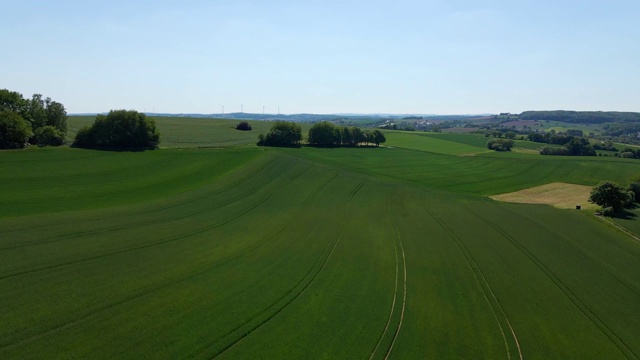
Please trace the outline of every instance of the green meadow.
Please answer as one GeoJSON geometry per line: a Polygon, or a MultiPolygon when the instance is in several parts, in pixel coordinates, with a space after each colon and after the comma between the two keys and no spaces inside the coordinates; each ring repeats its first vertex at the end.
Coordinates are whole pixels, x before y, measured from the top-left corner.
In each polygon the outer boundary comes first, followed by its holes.
{"type": "MultiPolygon", "coordinates": [[[[385,358],[404,359],[632,359],[640,357],[640,243],[640,226],[635,218],[615,220],[619,228],[588,211],[560,210],[550,206],[502,203],[486,197],[553,182],[594,185],[605,178],[623,183],[640,174],[640,160],[600,157],[582,158],[487,152],[485,137],[476,135],[387,132],[387,145],[379,148],[256,148],[257,133],[269,131],[270,123],[252,122],[253,132],[235,131],[236,120],[157,118],[162,139],[160,151],[114,152],[64,148],[0,151],[0,359],[82,358],[121,359],[385,358]]],[[[69,118],[70,133],[78,130],[87,118],[69,118]]]]}

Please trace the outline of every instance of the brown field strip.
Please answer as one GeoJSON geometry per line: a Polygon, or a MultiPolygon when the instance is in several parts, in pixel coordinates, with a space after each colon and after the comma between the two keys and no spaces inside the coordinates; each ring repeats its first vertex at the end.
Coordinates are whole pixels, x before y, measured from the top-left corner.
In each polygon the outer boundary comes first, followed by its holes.
{"type": "Polygon", "coordinates": [[[587,202],[592,188],[589,186],[555,182],[514,192],[491,196],[492,199],[500,201],[516,203],[543,204],[551,205],[558,208],[569,209],[574,209],[576,205],[580,205],[582,208],[593,209],[597,208],[597,205],[587,202]]]}

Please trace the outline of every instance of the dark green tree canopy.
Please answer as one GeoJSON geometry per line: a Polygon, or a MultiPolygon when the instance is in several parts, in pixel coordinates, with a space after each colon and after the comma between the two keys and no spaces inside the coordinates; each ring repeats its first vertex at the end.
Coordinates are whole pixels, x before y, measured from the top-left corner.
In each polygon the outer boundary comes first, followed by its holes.
{"type": "Polygon", "coordinates": [[[143,149],[156,148],[160,140],[159,134],[156,128],[155,121],[144,114],[136,111],[118,110],[111,110],[108,115],[98,115],[94,123],[91,127],[83,127],[77,134],[73,145],[79,147],[117,149],[143,149]]]}
{"type": "Polygon", "coordinates": [[[615,214],[619,212],[630,203],[631,194],[621,186],[611,181],[604,181],[593,188],[590,194],[589,201],[598,205],[599,205],[605,209],[611,208],[615,214]]]}
{"type": "Polygon", "coordinates": [[[500,138],[496,139],[492,139],[487,142],[487,148],[491,150],[500,151],[511,151],[511,149],[514,145],[514,141],[510,139],[505,139],[500,138]]]}
{"type": "Polygon", "coordinates": [[[32,134],[31,125],[16,112],[8,110],[0,111],[0,148],[5,149],[22,148],[27,145],[29,138],[32,134]]]}
{"type": "Polygon", "coordinates": [[[269,131],[266,135],[260,134],[258,144],[260,146],[272,146],[293,147],[300,146],[302,139],[302,131],[300,125],[292,122],[280,121],[276,121],[269,131]]]}
{"type": "Polygon", "coordinates": [[[313,125],[309,131],[309,136],[308,140],[309,144],[317,146],[347,146],[352,147],[362,143],[374,144],[378,146],[387,140],[383,132],[377,129],[372,131],[370,130],[363,130],[357,127],[342,127],[326,121],[322,121],[313,125]]]}
{"type": "Polygon", "coordinates": [[[29,140],[30,143],[44,145],[60,145],[64,144],[64,138],[67,132],[67,113],[65,107],[60,103],[53,101],[49,98],[43,99],[42,95],[38,94],[34,94],[31,99],[24,99],[20,93],[2,89],[0,92],[0,111],[9,111],[17,114],[30,124],[30,128],[33,132],[29,140]],[[53,132],[49,129],[39,131],[40,128],[53,127],[57,132],[53,132]],[[42,139],[47,139],[45,144],[39,144],[42,139]]]}
{"type": "Polygon", "coordinates": [[[309,131],[308,136],[308,140],[309,144],[321,146],[333,146],[340,145],[342,140],[343,131],[338,127],[332,123],[326,121],[322,121],[317,123],[313,125],[309,131]]]}
{"type": "Polygon", "coordinates": [[[246,121],[241,121],[236,127],[237,130],[245,131],[249,131],[252,130],[252,126],[246,121]]]}

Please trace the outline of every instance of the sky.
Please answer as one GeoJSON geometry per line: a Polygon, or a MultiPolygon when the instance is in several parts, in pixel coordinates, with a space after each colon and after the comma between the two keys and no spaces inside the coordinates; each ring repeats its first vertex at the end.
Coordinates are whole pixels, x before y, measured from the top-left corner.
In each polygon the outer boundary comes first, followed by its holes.
{"type": "Polygon", "coordinates": [[[0,0],[0,87],[19,92],[28,97],[37,92],[64,104],[69,113],[101,112],[118,109],[171,113],[212,113],[231,112],[302,113],[480,114],[534,110],[575,110],[640,111],[640,0],[577,1],[569,0],[440,1],[430,0],[355,0],[291,1],[287,0],[127,1],[0,0]]]}

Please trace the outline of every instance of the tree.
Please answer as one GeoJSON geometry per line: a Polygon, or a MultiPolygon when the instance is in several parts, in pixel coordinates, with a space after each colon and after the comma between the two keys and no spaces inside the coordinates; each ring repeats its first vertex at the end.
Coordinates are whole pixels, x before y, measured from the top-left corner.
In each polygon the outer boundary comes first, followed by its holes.
{"type": "Polygon", "coordinates": [[[252,130],[252,126],[246,121],[241,121],[236,127],[237,130],[245,131],[249,131],[252,130]]]}
{"type": "Polygon", "coordinates": [[[276,121],[269,131],[266,135],[260,134],[258,144],[260,146],[280,146],[287,147],[300,146],[300,142],[302,141],[302,131],[300,125],[292,122],[280,121],[276,121]]]}
{"type": "Polygon", "coordinates": [[[332,123],[326,121],[322,121],[314,124],[310,129],[308,135],[308,140],[309,144],[321,146],[333,146],[341,144],[341,129],[332,123]]]}
{"type": "Polygon", "coordinates": [[[42,94],[34,94],[31,99],[26,101],[25,118],[27,120],[31,123],[33,130],[46,125],[47,119],[47,114],[45,106],[45,102],[42,98],[42,94]]]}
{"type": "Polygon", "coordinates": [[[65,107],[60,103],[53,101],[49,98],[45,99],[46,119],[46,126],[51,126],[58,130],[63,136],[67,134],[67,113],[65,107]]]}
{"type": "Polygon", "coordinates": [[[634,196],[634,200],[636,203],[640,203],[640,182],[633,181],[635,182],[631,182],[627,189],[629,191],[633,192],[634,196]]]}
{"type": "Polygon", "coordinates": [[[22,95],[22,94],[4,89],[0,89],[0,111],[10,111],[15,112],[22,115],[25,110],[26,106],[26,102],[22,95]]]}
{"type": "Polygon", "coordinates": [[[491,150],[500,151],[510,151],[511,149],[514,145],[514,141],[510,139],[494,139],[496,138],[489,140],[487,143],[487,148],[491,150]]]}
{"type": "Polygon", "coordinates": [[[35,144],[44,142],[47,145],[60,145],[64,143],[64,137],[67,131],[67,114],[63,105],[48,98],[44,99],[41,94],[34,94],[31,99],[24,99],[20,93],[2,89],[0,92],[0,111],[10,111],[18,115],[30,124],[30,130],[33,136],[28,141],[35,144]],[[52,127],[56,130],[55,132],[50,129],[38,130],[48,126],[52,127]]]}
{"type": "Polygon", "coordinates": [[[373,131],[373,140],[378,148],[380,144],[386,142],[386,138],[384,134],[379,130],[378,131],[377,129],[373,131]]]}
{"type": "Polygon", "coordinates": [[[356,145],[356,144],[353,132],[351,127],[343,127],[342,130],[342,137],[341,135],[343,145],[351,147],[356,145]]]}
{"type": "Polygon", "coordinates": [[[73,145],[78,147],[97,148],[121,148],[125,149],[142,148],[156,148],[160,140],[159,134],[156,128],[155,121],[144,114],[136,111],[118,110],[111,110],[108,115],[98,115],[94,123],[91,127],[84,127],[77,133],[73,145]]]}
{"type": "Polygon", "coordinates": [[[28,142],[29,137],[32,135],[32,132],[30,124],[14,111],[5,110],[0,112],[0,148],[4,149],[19,148],[23,148],[28,142]]]}
{"type": "Polygon", "coordinates": [[[358,127],[353,127],[351,131],[353,139],[354,146],[365,141],[366,140],[363,131],[358,127]]]}
{"type": "Polygon", "coordinates": [[[609,208],[613,209],[613,213],[619,213],[629,202],[630,195],[622,186],[610,181],[604,181],[593,188],[590,194],[589,202],[599,205],[604,209],[609,208]]]}

